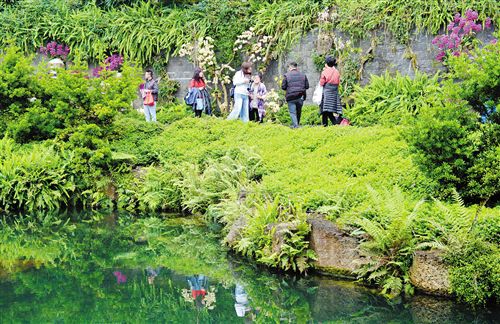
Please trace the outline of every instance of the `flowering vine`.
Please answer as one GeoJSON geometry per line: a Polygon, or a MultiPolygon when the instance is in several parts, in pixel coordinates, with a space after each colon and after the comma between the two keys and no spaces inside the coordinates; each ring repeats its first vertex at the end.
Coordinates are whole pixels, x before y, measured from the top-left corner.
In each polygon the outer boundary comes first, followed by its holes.
{"type": "Polygon", "coordinates": [[[261,71],[264,71],[267,65],[272,58],[272,51],[271,51],[274,41],[272,37],[267,35],[256,35],[255,30],[252,26],[249,30],[245,31],[240,35],[236,39],[233,50],[236,54],[238,52],[242,52],[245,56],[247,61],[258,66],[261,66],[261,71]]]}
{"type": "Polygon", "coordinates": [[[232,82],[228,72],[234,72],[233,68],[227,64],[219,64],[217,61],[213,44],[214,40],[210,37],[206,37],[204,38],[200,38],[192,43],[184,44],[179,51],[179,56],[184,57],[188,57],[195,65],[200,67],[205,73],[208,83],[212,85],[215,89],[212,93],[216,100],[222,112],[228,112],[230,104],[229,95],[226,86],[232,82]]]}
{"type": "Polygon", "coordinates": [[[439,51],[435,59],[439,61],[444,61],[449,55],[458,56],[472,48],[475,44],[475,34],[485,29],[491,28],[492,24],[491,18],[487,18],[484,22],[484,28],[478,21],[478,12],[468,9],[463,17],[458,12],[454,17],[453,21],[447,26],[447,34],[439,35],[433,39],[432,44],[438,47],[439,51]]]}

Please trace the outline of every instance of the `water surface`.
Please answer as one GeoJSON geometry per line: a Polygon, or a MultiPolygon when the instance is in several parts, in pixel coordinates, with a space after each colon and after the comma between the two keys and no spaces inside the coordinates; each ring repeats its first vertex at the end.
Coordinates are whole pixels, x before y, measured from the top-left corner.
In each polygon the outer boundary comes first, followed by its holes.
{"type": "Polygon", "coordinates": [[[86,226],[80,225],[67,249],[73,249],[74,258],[53,265],[0,274],[0,323],[245,323],[250,322],[275,323],[493,323],[500,318],[497,310],[474,311],[451,300],[418,295],[406,300],[387,300],[372,290],[348,282],[314,275],[297,276],[274,273],[231,255],[220,245],[217,237],[193,220],[174,219],[129,221],[118,223],[114,220],[86,226]]]}

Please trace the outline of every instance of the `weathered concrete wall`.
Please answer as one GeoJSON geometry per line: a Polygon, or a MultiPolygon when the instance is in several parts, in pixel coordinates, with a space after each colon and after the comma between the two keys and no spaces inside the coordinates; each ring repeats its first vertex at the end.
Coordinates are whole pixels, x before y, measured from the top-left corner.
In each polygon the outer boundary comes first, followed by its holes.
{"type": "Polygon", "coordinates": [[[192,78],[195,66],[189,61],[185,58],[181,57],[172,57],[169,61],[167,68],[167,72],[170,79],[178,81],[180,84],[179,90],[177,92],[177,96],[180,100],[187,93],[189,82],[192,78]]]}
{"type": "MultiPolygon", "coordinates": [[[[443,68],[441,64],[435,60],[437,49],[430,43],[435,36],[422,32],[413,34],[408,45],[402,45],[392,36],[390,32],[380,29],[370,33],[367,37],[352,44],[362,49],[362,54],[370,50],[375,58],[365,63],[361,83],[366,84],[369,80],[371,74],[380,75],[387,71],[394,72],[398,71],[404,75],[414,76],[416,67],[422,72],[434,73],[443,68]]],[[[317,30],[305,34],[288,54],[270,63],[264,77],[264,81],[269,90],[278,87],[275,81],[276,77],[283,75],[286,71],[288,61],[296,61],[299,65],[299,69],[307,74],[311,86],[307,93],[309,103],[312,98],[312,94],[319,80],[320,74],[314,65],[313,56],[316,52],[318,36],[317,30]]],[[[170,61],[167,68],[169,76],[173,79],[180,81],[181,87],[178,92],[178,97],[182,98],[187,89],[187,85],[191,77],[194,66],[186,58],[173,57],[170,61]]],[[[488,44],[494,37],[491,31],[478,33],[478,39],[488,44]]],[[[350,39],[346,34],[337,33],[345,40],[350,39]]]]}

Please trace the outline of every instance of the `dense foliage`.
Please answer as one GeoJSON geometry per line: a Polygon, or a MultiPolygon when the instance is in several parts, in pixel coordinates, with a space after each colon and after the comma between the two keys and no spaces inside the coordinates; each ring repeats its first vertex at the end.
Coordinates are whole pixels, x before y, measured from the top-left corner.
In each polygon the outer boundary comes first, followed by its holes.
{"type": "Polygon", "coordinates": [[[466,9],[473,8],[480,13],[479,20],[484,21],[489,16],[499,26],[500,18],[499,3],[494,0],[476,0],[465,3],[458,0],[434,1],[394,1],[389,5],[383,0],[365,0],[353,2],[346,0],[323,0],[307,1],[286,0],[264,1],[251,0],[246,2],[230,0],[176,1],[100,1],[22,0],[6,6],[0,12],[0,39],[5,43],[13,42],[27,52],[33,52],[50,41],[57,40],[69,46],[73,52],[79,52],[88,59],[100,61],[107,55],[117,52],[129,59],[135,59],[144,65],[159,61],[167,61],[171,54],[179,51],[182,45],[203,36],[214,37],[222,62],[229,62],[234,58],[233,44],[242,32],[252,27],[257,34],[271,36],[273,40],[272,50],[275,55],[283,54],[301,34],[317,26],[317,15],[325,8],[332,8],[334,15],[332,25],[356,37],[362,37],[369,31],[383,25],[403,42],[408,42],[411,31],[427,29],[434,34],[446,26],[456,12],[465,13],[466,9]]]}
{"type": "MultiPolygon", "coordinates": [[[[316,257],[309,246],[307,212],[322,215],[359,240],[361,250],[371,259],[356,272],[360,279],[377,284],[388,297],[413,292],[408,275],[414,252],[420,249],[440,249],[447,252],[453,293],[473,305],[499,299],[498,260],[500,165],[500,122],[498,109],[500,94],[500,44],[492,44],[447,59],[447,72],[433,77],[417,72],[414,78],[398,75],[373,76],[367,87],[354,86],[353,103],[345,111],[355,127],[289,129],[287,109],[271,111],[264,125],[230,122],[210,117],[199,119],[188,118],[193,113],[183,104],[171,103],[176,84],[164,78],[157,125],[148,123],[130,107],[140,81],[138,70],[126,62],[134,59],[141,64],[164,63],[185,44],[209,37],[215,42],[221,62],[232,62],[239,55],[232,46],[240,34],[251,27],[258,37],[266,34],[272,40],[267,50],[273,58],[283,54],[301,34],[317,25],[317,16],[326,5],[334,18],[330,27],[339,27],[357,37],[384,24],[403,42],[408,41],[409,31],[416,27],[436,32],[451,19],[453,12],[466,10],[462,1],[429,2],[343,1],[248,1],[247,6],[231,0],[208,0],[175,7],[161,2],[117,1],[93,2],[78,1],[23,1],[3,7],[0,12],[1,40],[18,44],[2,51],[0,65],[0,211],[7,211],[5,230],[1,232],[4,242],[19,235],[19,240],[5,247],[4,265],[12,266],[17,258],[35,259],[35,253],[42,255],[35,264],[70,258],[59,246],[22,233],[23,219],[14,213],[79,207],[125,210],[136,213],[168,211],[200,215],[220,236],[237,233],[235,240],[225,240],[231,248],[263,264],[285,270],[305,272],[316,257]],[[69,46],[73,65],[52,71],[32,65],[32,57],[22,56],[51,41],[69,46]],[[105,62],[93,78],[81,61],[105,62]],[[119,72],[106,68],[114,57],[122,65],[121,54],[127,59],[119,72]],[[44,247],[33,252],[27,247],[32,243],[44,247]],[[17,246],[20,254],[9,254],[17,246]]],[[[159,255],[167,243],[161,238],[169,231],[155,218],[147,217],[130,227],[125,235],[147,243],[151,252],[159,255]]],[[[473,1],[481,10],[480,19],[490,16],[498,23],[499,17],[497,1],[473,1]]],[[[305,106],[303,124],[314,125],[319,122],[317,107],[305,106]]],[[[45,235],[47,226],[60,225],[52,219],[38,219],[42,227],[32,236],[45,235]]],[[[63,241],[73,228],[61,226],[56,242],[63,241]]]]}

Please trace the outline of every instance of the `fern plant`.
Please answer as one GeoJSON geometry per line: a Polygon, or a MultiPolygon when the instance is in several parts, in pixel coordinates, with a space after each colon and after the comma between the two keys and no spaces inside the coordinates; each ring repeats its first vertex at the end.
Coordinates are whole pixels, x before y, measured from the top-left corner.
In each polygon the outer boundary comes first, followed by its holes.
{"type": "Polygon", "coordinates": [[[350,224],[359,228],[352,234],[367,238],[360,245],[361,249],[369,258],[369,262],[361,266],[356,272],[359,278],[378,285],[382,287],[382,293],[389,297],[394,297],[401,293],[412,294],[413,289],[410,283],[408,274],[416,244],[416,240],[413,234],[414,222],[423,201],[419,201],[410,208],[402,192],[396,187],[391,191],[381,193],[370,188],[371,196],[366,205],[359,208],[350,224]]]}

